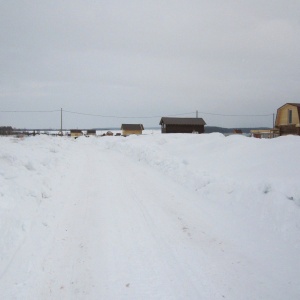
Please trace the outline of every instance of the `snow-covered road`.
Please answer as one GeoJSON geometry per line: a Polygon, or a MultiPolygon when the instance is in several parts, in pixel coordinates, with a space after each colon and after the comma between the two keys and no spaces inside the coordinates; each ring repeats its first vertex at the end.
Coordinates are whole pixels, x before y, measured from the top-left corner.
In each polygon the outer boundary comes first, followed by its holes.
{"type": "MultiPolygon", "coordinates": [[[[42,174],[51,186],[51,193],[43,197],[36,209],[32,210],[30,224],[25,226],[24,233],[4,262],[0,280],[1,299],[226,299],[284,299],[287,294],[289,299],[296,299],[300,292],[292,278],[300,274],[297,268],[291,270],[291,257],[284,257],[288,252],[294,260],[297,248],[291,249],[283,245],[274,249],[275,243],[271,235],[267,241],[264,231],[251,238],[248,245],[244,243],[243,230],[248,228],[225,216],[220,224],[220,215],[211,204],[203,205],[203,195],[185,187],[143,161],[130,158],[127,153],[113,150],[111,144],[96,140],[78,140],[65,143],[63,147],[59,144],[52,146],[53,156],[62,153],[58,161],[59,167],[64,160],[63,168],[53,169],[47,174],[42,174]],[[253,242],[262,253],[252,252],[253,242]]],[[[38,172],[37,167],[31,167],[38,172]]]]}

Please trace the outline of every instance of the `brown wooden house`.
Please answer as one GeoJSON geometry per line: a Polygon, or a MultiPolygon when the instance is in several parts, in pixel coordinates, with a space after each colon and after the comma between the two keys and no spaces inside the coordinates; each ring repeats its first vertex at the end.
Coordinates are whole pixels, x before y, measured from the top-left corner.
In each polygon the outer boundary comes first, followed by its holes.
{"type": "Polygon", "coordinates": [[[88,130],[87,131],[87,135],[90,136],[96,136],[96,130],[94,129],[90,129],[88,130]]]}
{"type": "Polygon", "coordinates": [[[201,118],[182,118],[166,117],[162,117],[160,121],[159,125],[161,125],[161,132],[164,133],[197,133],[199,134],[204,133],[204,125],[206,125],[205,121],[201,118]]]}
{"type": "Polygon", "coordinates": [[[122,124],[121,128],[123,137],[124,136],[127,136],[133,134],[137,135],[141,135],[144,128],[142,124],[122,124]]]}
{"type": "Polygon", "coordinates": [[[296,135],[300,135],[300,103],[287,103],[277,109],[277,112],[275,126],[279,131],[279,135],[286,135],[291,134],[296,135]]]}

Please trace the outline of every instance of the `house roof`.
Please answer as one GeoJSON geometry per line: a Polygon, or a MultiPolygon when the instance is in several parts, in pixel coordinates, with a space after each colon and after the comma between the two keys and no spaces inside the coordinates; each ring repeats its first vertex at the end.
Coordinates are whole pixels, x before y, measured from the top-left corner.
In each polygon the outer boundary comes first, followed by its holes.
{"type": "Polygon", "coordinates": [[[298,115],[300,121],[300,103],[285,103],[285,104],[278,108],[277,111],[276,119],[275,124],[277,124],[278,117],[278,113],[283,107],[287,105],[291,105],[297,107],[298,115]]]}
{"type": "Polygon", "coordinates": [[[287,104],[295,106],[300,107],[300,103],[287,103],[287,104]]]}
{"type": "Polygon", "coordinates": [[[288,105],[296,106],[296,107],[300,108],[300,103],[285,103],[285,104],[278,108],[277,110],[279,110],[285,106],[288,105]]]}
{"type": "Polygon", "coordinates": [[[71,129],[70,132],[73,133],[82,133],[82,131],[78,129],[71,129]]]}
{"type": "Polygon", "coordinates": [[[122,124],[121,126],[121,130],[144,130],[143,124],[122,124]]]}
{"type": "Polygon", "coordinates": [[[164,124],[169,125],[206,125],[205,121],[201,118],[182,118],[166,117],[162,117],[159,124],[160,125],[164,124]]]}
{"type": "Polygon", "coordinates": [[[300,103],[287,103],[283,105],[276,110],[278,111],[283,107],[287,105],[291,105],[297,107],[299,116],[300,119],[300,103]]]}

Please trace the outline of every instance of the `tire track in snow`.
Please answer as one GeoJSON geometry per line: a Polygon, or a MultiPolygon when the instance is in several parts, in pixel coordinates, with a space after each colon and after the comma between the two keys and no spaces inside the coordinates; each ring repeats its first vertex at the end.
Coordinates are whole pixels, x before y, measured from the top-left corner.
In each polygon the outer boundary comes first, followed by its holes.
{"type": "Polygon", "coordinates": [[[188,238],[182,231],[178,215],[161,208],[160,204],[164,198],[175,197],[173,193],[169,192],[151,170],[144,172],[144,168],[128,160],[123,156],[110,150],[96,151],[96,149],[86,148],[85,154],[72,154],[80,160],[77,167],[76,181],[63,182],[67,190],[73,189],[66,197],[64,211],[56,230],[53,246],[44,261],[44,268],[48,271],[43,280],[47,282],[47,288],[40,291],[42,297],[54,299],[60,298],[93,299],[103,298],[108,299],[129,299],[136,298],[153,299],[157,298],[174,299],[195,299],[207,292],[201,282],[196,285],[192,278],[195,274],[186,268],[185,261],[181,261],[177,245],[188,238]]]}

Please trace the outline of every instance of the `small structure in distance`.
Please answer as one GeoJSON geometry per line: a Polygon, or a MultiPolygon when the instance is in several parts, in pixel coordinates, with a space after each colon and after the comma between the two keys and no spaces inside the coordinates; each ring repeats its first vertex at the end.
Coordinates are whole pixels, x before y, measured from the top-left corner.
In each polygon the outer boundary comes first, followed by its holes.
{"type": "Polygon", "coordinates": [[[13,133],[13,128],[10,126],[1,126],[0,129],[0,135],[12,135],[13,133]]]}
{"type": "Polygon", "coordinates": [[[259,138],[263,138],[267,139],[274,138],[279,136],[279,133],[278,129],[274,128],[270,128],[272,129],[255,129],[250,131],[252,137],[259,138]]]}
{"type": "Polygon", "coordinates": [[[133,135],[131,134],[137,135],[141,135],[144,128],[143,124],[123,124],[121,125],[122,135],[124,136],[133,135]]]}
{"type": "Polygon", "coordinates": [[[78,129],[71,129],[70,132],[71,137],[77,138],[78,137],[83,135],[82,131],[78,129]]]}
{"type": "Polygon", "coordinates": [[[87,130],[87,136],[96,136],[96,130],[94,129],[91,129],[87,130]]]}
{"type": "Polygon", "coordinates": [[[161,132],[164,133],[197,133],[199,134],[204,133],[204,125],[206,125],[205,121],[201,118],[188,118],[168,117],[162,117],[160,121],[159,125],[161,125],[161,132]]]}
{"type": "Polygon", "coordinates": [[[234,129],[233,132],[233,134],[243,134],[242,130],[240,129],[234,129]]]}

